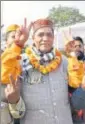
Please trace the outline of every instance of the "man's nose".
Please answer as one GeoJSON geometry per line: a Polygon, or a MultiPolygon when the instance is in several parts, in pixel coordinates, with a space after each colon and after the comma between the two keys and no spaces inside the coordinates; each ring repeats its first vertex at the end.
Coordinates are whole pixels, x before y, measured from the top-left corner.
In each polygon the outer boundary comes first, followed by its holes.
{"type": "Polygon", "coordinates": [[[78,44],[77,48],[78,52],[80,50],[80,46],[78,44]]]}
{"type": "Polygon", "coordinates": [[[43,37],[43,41],[47,41],[48,39],[48,38],[45,34],[43,37]]]}

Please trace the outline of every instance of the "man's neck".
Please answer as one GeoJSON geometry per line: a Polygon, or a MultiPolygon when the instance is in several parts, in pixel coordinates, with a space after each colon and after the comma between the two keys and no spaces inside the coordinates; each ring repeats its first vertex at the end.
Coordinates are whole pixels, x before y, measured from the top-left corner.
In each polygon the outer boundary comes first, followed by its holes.
{"type": "Polygon", "coordinates": [[[48,51],[44,51],[38,50],[41,54],[45,54],[49,53],[54,49],[52,48],[48,51]]]}

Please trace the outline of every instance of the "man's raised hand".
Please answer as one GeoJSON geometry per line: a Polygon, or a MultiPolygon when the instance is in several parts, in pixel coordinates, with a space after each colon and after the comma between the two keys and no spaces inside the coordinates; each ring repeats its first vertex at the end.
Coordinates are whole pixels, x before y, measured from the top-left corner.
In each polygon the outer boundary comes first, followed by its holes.
{"type": "Polygon", "coordinates": [[[25,17],[24,22],[24,24],[18,29],[17,30],[15,36],[15,42],[18,42],[19,44],[19,45],[23,46],[26,41],[28,40],[30,31],[32,27],[32,26],[33,23],[31,22],[28,27],[27,24],[27,19],[25,17]]]}

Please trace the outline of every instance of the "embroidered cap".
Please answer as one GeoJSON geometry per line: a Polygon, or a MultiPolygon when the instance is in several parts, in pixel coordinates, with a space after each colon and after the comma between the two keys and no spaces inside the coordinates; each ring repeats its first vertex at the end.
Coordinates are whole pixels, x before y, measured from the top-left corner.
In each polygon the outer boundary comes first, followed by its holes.
{"type": "Polygon", "coordinates": [[[36,20],[33,24],[33,27],[34,33],[39,29],[43,27],[50,27],[53,31],[53,22],[51,20],[44,18],[46,19],[40,19],[36,20]]]}

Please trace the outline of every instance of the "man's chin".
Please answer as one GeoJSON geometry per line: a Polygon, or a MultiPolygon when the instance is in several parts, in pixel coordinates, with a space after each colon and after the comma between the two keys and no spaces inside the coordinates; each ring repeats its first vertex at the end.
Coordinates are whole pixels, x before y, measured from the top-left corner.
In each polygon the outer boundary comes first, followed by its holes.
{"type": "Polygon", "coordinates": [[[42,47],[41,49],[40,47],[40,51],[44,53],[51,51],[45,47],[42,47]]]}
{"type": "Polygon", "coordinates": [[[81,53],[77,54],[77,59],[79,60],[83,60],[84,56],[84,53],[83,52],[79,52],[81,53]]]}

